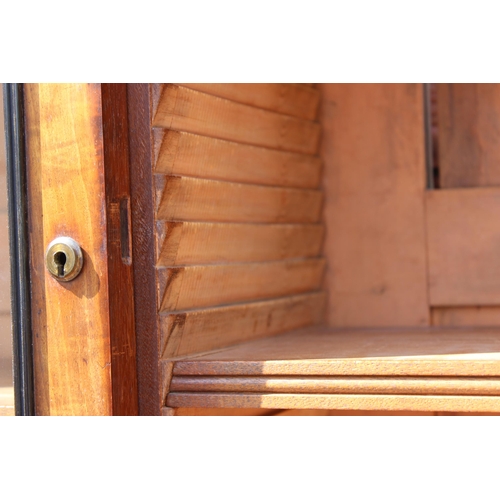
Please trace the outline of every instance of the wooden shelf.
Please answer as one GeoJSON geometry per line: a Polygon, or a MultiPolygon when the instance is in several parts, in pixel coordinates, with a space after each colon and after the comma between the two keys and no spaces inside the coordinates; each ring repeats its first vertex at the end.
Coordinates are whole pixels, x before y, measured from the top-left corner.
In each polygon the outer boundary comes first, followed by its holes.
{"type": "Polygon", "coordinates": [[[167,403],[169,407],[300,408],[315,408],[369,410],[450,411],[500,411],[500,328],[459,328],[332,330],[323,327],[292,332],[231,347],[215,352],[174,361],[172,378],[167,403]]]}

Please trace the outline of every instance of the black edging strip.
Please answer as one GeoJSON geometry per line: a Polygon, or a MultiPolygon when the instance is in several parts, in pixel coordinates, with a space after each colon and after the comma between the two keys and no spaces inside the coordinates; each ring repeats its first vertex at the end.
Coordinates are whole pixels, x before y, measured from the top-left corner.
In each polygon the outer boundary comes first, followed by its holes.
{"type": "Polygon", "coordinates": [[[430,83],[423,83],[424,105],[424,123],[425,145],[426,167],[426,188],[429,190],[435,189],[434,183],[433,154],[432,131],[431,99],[430,90],[430,83]]]}
{"type": "Polygon", "coordinates": [[[12,83],[3,85],[5,126],[7,161],[7,181],[11,275],[11,308],[13,336],[15,413],[22,416],[34,415],[34,391],[30,295],[28,209],[24,134],[23,85],[12,83]]]}

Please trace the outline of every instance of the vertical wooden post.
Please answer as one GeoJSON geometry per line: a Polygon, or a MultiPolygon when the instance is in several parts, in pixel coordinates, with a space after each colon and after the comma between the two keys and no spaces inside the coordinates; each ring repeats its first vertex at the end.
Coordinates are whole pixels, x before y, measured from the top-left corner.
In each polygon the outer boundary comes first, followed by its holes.
{"type": "Polygon", "coordinates": [[[129,182],[126,88],[88,84],[26,84],[25,101],[31,263],[36,413],[40,415],[92,415],[137,414],[137,389],[135,371],[135,346],[133,292],[130,243],[129,182]],[[75,279],[65,283],[57,281],[46,272],[44,257],[47,246],[56,236],[70,236],[81,245],[84,256],[82,273],[75,279]]]}
{"type": "Polygon", "coordinates": [[[113,415],[138,415],[138,405],[134,297],[132,250],[130,186],[128,115],[127,100],[127,84],[102,84],[102,110],[107,224],[110,335],[112,362],[112,397],[113,415]]]}

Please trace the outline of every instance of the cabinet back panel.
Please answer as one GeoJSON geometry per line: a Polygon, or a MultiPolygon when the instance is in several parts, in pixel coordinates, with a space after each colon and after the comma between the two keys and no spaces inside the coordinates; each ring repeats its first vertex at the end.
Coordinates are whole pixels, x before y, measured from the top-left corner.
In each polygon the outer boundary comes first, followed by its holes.
{"type": "Polygon", "coordinates": [[[426,247],[424,206],[425,172],[425,158],[422,84],[323,84],[321,113],[322,133],[322,153],[324,161],[324,218],[326,225],[324,253],[327,260],[326,285],[329,297],[327,309],[329,325],[337,327],[428,325],[430,320],[427,293],[426,247]]]}

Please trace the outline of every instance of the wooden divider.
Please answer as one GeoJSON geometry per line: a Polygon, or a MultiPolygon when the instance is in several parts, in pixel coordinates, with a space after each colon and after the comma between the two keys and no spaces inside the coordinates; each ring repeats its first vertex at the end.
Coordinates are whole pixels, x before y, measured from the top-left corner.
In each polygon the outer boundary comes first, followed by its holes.
{"type": "Polygon", "coordinates": [[[335,327],[429,325],[429,311],[427,294],[426,243],[424,211],[425,167],[423,105],[422,85],[412,84],[324,84],[322,108],[325,206],[324,212],[327,230],[324,250],[328,265],[325,281],[329,294],[328,323],[335,327]]]}

